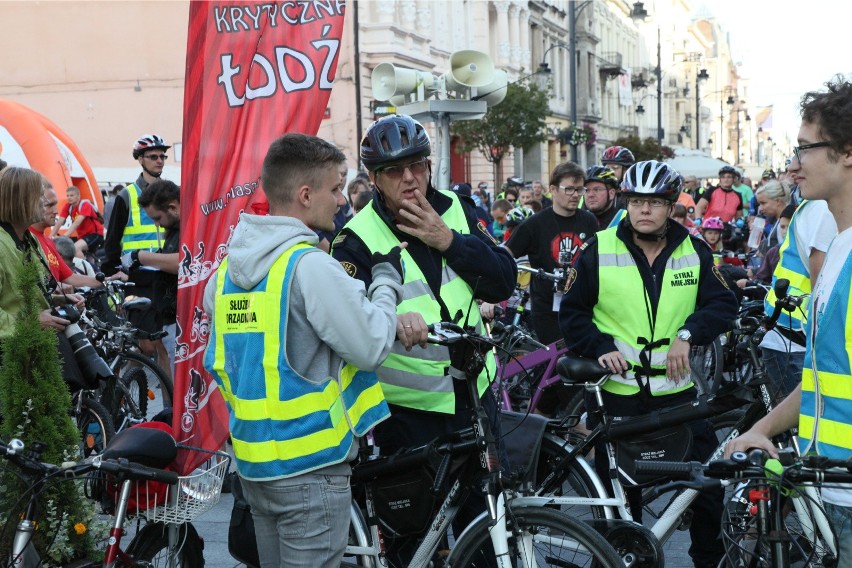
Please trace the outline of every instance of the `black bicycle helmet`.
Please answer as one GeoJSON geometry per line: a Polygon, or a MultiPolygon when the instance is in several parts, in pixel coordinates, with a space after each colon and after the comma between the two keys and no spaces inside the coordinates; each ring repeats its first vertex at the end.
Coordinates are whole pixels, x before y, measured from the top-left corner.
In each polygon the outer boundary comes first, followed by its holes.
{"type": "Polygon", "coordinates": [[[612,146],[605,149],[600,162],[605,165],[611,163],[617,164],[627,167],[632,166],[636,161],[635,157],[629,149],[621,146],[612,146]]]}
{"type": "Polygon", "coordinates": [[[621,185],[622,193],[628,197],[661,197],[672,202],[676,200],[682,188],[683,183],[681,175],[668,164],[653,160],[637,162],[627,171],[621,185]]]}
{"type": "Polygon", "coordinates": [[[719,169],[718,176],[720,177],[724,174],[730,174],[735,177],[739,177],[739,173],[737,169],[730,165],[726,165],[719,169]]]}
{"type": "Polygon", "coordinates": [[[157,149],[168,150],[171,146],[166,144],[163,138],[154,134],[146,134],[137,139],[133,147],[132,154],[134,159],[138,159],[146,150],[157,149]]]}
{"type": "Polygon", "coordinates": [[[431,154],[431,145],[429,137],[425,129],[419,122],[408,116],[402,115],[390,115],[380,119],[372,124],[366,132],[361,142],[360,151],[360,157],[365,167],[370,171],[374,171],[384,165],[406,158],[424,157],[431,154]]]}
{"type": "Polygon", "coordinates": [[[585,182],[595,181],[603,183],[612,189],[616,189],[618,186],[618,180],[614,172],[606,166],[598,165],[592,165],[587,170],[585,176],[585,182]]]}

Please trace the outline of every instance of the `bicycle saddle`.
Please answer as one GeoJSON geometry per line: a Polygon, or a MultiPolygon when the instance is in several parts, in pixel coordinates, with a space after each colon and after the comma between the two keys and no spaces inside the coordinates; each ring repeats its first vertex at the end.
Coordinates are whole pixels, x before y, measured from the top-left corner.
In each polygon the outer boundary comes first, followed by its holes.
{"type": "Polygon", "coordinates": [[[109,441],[101,456],[106,459],[115,459],[124,458],[131,462],[155,468],[162,469],[173,462],[177,453],[176,443],[171,434],[155,427],[132,427],[122,431],[109,441]]]}
{"type": "Polygon", "coordinates": [[[123,309],[128,312],[133,311],[140,311],[148,308],[151,304],[151,299],[143,297],[129,296],[122,305],[123,309]]]}
{"type": "Polygon", "coordinates": [[[557,364],[557,371],[565,384],[574,385],[597,382],[605,376],[611,373],[608,370],[600,365],[597,360],[575,356],[572,355],[560,358],[557,364]]]}

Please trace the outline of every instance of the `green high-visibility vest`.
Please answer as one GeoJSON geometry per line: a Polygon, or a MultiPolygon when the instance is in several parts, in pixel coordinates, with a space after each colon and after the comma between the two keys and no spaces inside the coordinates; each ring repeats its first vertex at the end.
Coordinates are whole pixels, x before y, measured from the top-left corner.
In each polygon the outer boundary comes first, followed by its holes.
{"type": "MultiPolygon", "coordinates": [[[[593,309],[593,321],[599,331],[613,337],[616,347],[631,367],[624,377],[615,374],[603,385],[603,389],[616,394],[629,395],[640,391],[634,375],[643,367],[640,354],[648,344],[663,342],[649,351],[650,377],[646,377],[653,395],[671,394],[685,390],[691,386],[692,382],[676,384],[666,378],[666,359],[669,348],[686,319],[694,312],[698,294],[700,259],[688,237],[672,253],[666,263],[656,317],[652,313],[652,305],[635,260],[624,242],[617,237],[617,228],[610,228],[597,233],[599,290],[597,303],[593,309]]],[[[640,371],[643,381],[647,375],[640,371]]]]}
{"type": "MultiPolygon", "coordinates": [[[[455,414],[455,394],[452,379],[447,373],[449,365],[449,351],[446,347],[429,344],[425,348],[415,347],[409,352],[398,342],[394,342],[390,355],[377,372],[388,402],[409,408],[449,414],[455,414]]],[[[403,249],[401,254],[404,265],[403,300],[397,305],[397,313],[418,312],[430,324],[442,321],[441,309],[421,270],[407,250],[403,249]]],[[[442,259],[440,297],[452,318],[460,313],[481,333],[482,321],[475,302],[471,310],[472,288],[442,259]]],[[[385,253],[401,243],[371,205],[361,211],[344,226],[358,236],[371,253],[385,253]]],[[[452,200],[452,205],[441,217],[450,229],[462,234],[470,234],[468,222],[459,198],[452,192],[440,191],[452,200]]],[[[496,362],[493,354],[489,352],[484,369],[478,378],[478,390],[480,397],[496,374],[496,362]]]]}
{"type": "Polygon", "coordinates": [[[122,236],[122,250],[126,252],[137,250],[156,251],[160,249],[162,240],[160,229],[150,218],[144,210],[138,203],[139,191],[135,184],[130,184],[126,187],[129,198],[129,211],[128,220],[122,236]]]}

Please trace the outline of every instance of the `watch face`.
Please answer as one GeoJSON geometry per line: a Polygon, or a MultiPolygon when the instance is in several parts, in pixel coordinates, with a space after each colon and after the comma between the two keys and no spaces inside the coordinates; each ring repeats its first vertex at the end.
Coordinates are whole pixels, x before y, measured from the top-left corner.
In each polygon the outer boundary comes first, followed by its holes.
{"type": "Polygon", "coordinates": [[[683,341],[689,341],[691,338],[691,334],[689,331],[683,330],[678,332],[677,337],[683,341]]]}

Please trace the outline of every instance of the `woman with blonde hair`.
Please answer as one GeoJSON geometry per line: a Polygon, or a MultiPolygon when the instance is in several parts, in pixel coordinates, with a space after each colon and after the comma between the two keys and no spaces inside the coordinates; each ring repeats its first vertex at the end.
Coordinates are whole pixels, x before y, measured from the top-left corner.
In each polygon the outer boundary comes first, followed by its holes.
{"type": "MultiPolygon", "coordinates": [[[[45,183],[42,175],[30,169],[17,167],[8,167],[0,171],[0,243],[0,340],[10,336],[14,330],[15,323],[22,306],[22,299],[18,291],[17,276],[23,263],[35,262],[44,267],[47,262],[43,259],[40,246],[28,229],[30,225],[41,220],[43,213],[42,195],[45,183]]],[[[46,281],[42,286],[42,298],[39,319],[42,326],[62,331],[70,322],[51,313],[49,300],[54,301],[46,281]]],[[[56,303],[79,302],[83,299],[76,295],[55,297],[56,303]]],[[[48,275],[46,268],[42,271],[48,275]]]]}
{"type": "Polygon", "coordinates": [[[756,190],[755,195],[759,213],[767,219],[767,226],[764,230],[765,237],[758,248],[762,252],[780,244],[778,225],[778,220],[786,207],[791,203],[791,187],[788,182],[771,179],[756,190]]]}

